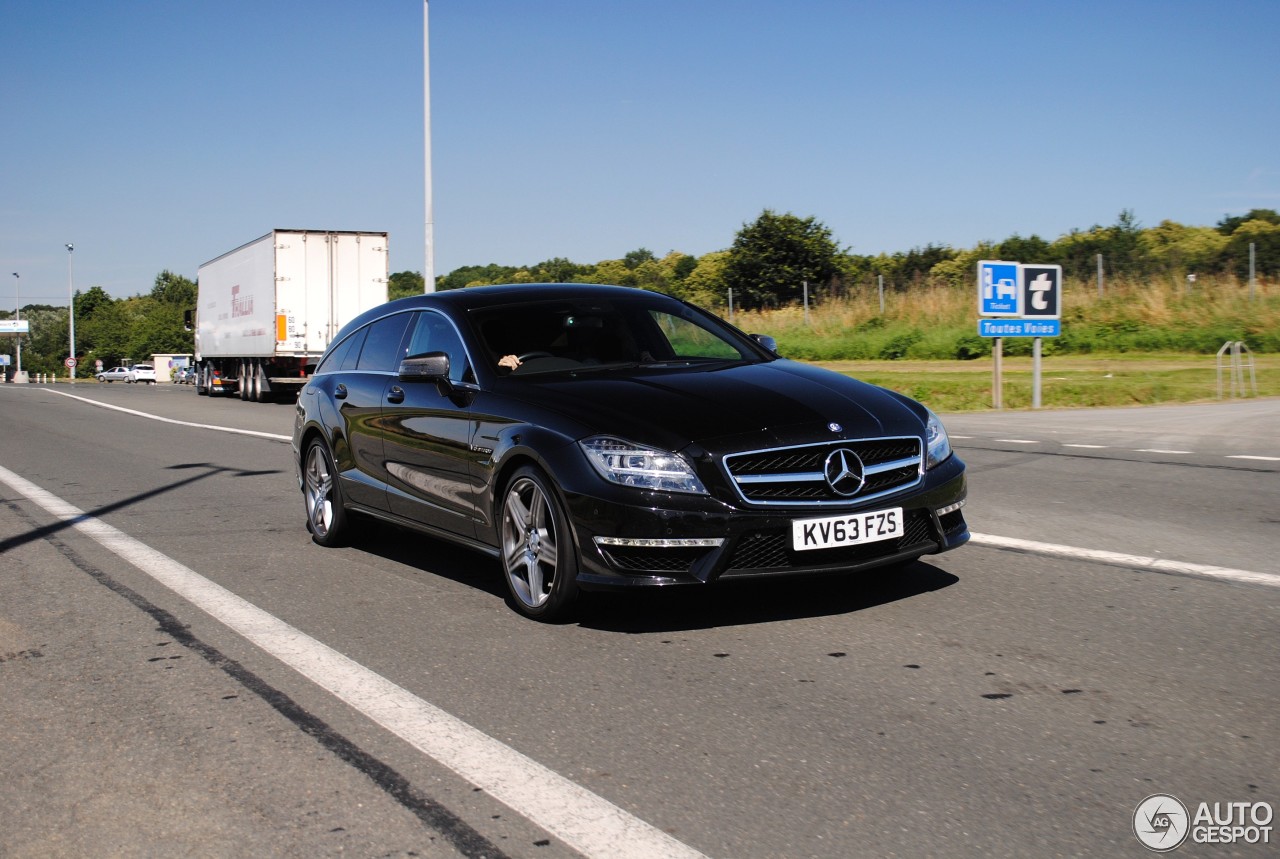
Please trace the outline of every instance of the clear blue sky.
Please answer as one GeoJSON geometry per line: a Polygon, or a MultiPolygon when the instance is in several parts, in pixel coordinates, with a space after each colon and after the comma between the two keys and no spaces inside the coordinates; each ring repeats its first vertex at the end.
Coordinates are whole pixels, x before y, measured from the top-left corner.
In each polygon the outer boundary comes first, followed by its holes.
{"type": "MultiPolygon", "coordinates": [[[[962,248],[1019,233],[1053,239],[1071,229],[1111,223],[1127,207],[1147,227],[1166,219],[1203,226],[1256,207],[1280,208],[1280,1],[1258,2],[865,2],[834,0],[432,0],[430,6],[437,274],[471,263],[531,264],[556,256],[590,264],[641,247],[699,255],[730,246],[735,232],[766,208],[819,218],[854,253],[895,252],[935,242],[962,248]]],[[[73,242],[76,289],[98,285],[118,297],[148,292],[163,268],[194,278],[200,264],[276,227],[389,231],[392,270],[423,270],[422,3],[418,0],[276,0],[248,2],[3,0],[0,67],[0,308],[13,304],[16,270],[23,303],[66,304],[68,242],[73,242]]]]}

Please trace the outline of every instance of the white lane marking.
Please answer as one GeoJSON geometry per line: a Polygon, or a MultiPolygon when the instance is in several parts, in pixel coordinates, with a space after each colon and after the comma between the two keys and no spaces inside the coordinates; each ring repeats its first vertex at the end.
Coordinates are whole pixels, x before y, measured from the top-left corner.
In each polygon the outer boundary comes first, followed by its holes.
{"type": "Polygon", "coordinates": [[[971,532],[971,542],[996,548],[1016,550],[1036,554],[1080,560],[1086,560],[1117,566],[1151,570],[1276,587],[1280,587],[1280,575],[1184,562],[1025,540],[971,532]]]}
{"type": "Polygon", "coordinates": [[[1037,444],[1041,442],[1036,440],[1014,439],[994,439],[998,442],[1017,444],[1037,444]]]}
{"type": "Polygon", "coordinates": [[[192,422],[168,418],[132,409],[104,403],[91,399],[52,389],[44,388],[43,390],[95,406],[141,417],[161,422],[183,426],[278,440],[290,441],[292,436],[266,432],[247,430],[238,428],[192,422]]]}
{"type": "Polygon", "coordinates": [[[1225,458],[1248,460],[1273,461],[1280,461],[1280,457],[1255,455],[1229,455],[1225,458]]]}
{"type": "Polygon", "coordinates": [[[606,800],[411,693],[165,555],[0,466],[0,481],[139,569],[287,665],[558,838],[589,859],[648,859],[655,856],[676,859],[706,859],[702,854],[606,800]]]}
{"type": "Polygon", "coordinates": [[[1106,449],[1108,445],[1086,444],[1075,443],[1077,444],[1064,443],[1063,447],[1090,449],[1106,449]]]}
{"type": "Polygon", "coordinates": [[[1165,449],[1136,449],[1135,452],[1144,452],[1162,454],[1190,454],[1194,452],[1193,451],[1165,449]]]}

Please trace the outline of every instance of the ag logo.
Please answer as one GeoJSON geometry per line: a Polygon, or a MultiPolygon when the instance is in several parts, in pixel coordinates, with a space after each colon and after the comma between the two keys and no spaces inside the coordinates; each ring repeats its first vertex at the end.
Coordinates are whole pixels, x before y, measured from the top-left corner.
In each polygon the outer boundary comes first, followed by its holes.
{"type": "Polygon", "coordinates": [[[857,494],[862,488],[864,481],[863,463],[855,452],[846,448],[838,448],[829,454],[824,464],[824,475],[828,484],[836,494],[847,497],[857,494]]]}
{"type": "Polygon", "coordinates": [[[1174,796],[1163,794],[1157,794],[1148,797],[1139,804],[1134,812],[1133,827],[1135,834],[1144,846],[1155,852],[1168,852],[1180,846],[1187,837],[1190,829],[1190,819],[1186,807],[1174,796]]]}

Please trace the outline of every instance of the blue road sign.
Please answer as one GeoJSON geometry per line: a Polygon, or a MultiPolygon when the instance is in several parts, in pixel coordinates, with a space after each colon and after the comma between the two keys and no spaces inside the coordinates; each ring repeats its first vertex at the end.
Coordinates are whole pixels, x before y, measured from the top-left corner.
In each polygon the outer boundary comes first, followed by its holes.
{"type": "Polygon", "coordinates": [[[1022,316],[1022,294],[1019,262],[984,260],[978,262],[979,316],[1022,316]]]}
{"type": "Polygon", "coordinates": [[[1061,335],[1061,321],[1057,319],[980,319],[978,323],[978,334],[984,337],[1054,337],[1061,335]]]}

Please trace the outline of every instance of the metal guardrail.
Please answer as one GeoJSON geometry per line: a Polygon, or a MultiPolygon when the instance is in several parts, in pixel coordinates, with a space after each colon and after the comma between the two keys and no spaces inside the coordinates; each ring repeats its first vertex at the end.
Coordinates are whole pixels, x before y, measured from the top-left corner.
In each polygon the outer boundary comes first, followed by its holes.
{"type": "Polygon", "coordinates": [[[1224,399],[1224,389],[1223,378],[1225,370],[1229,378],[1230,398],[1257,396],[1257,389],[1255,365],[1252,353],[1242,341],[1228,341],[1217,351],[1217,383],[1218,399],[1224,399]],[[1246,367],[1249,375],[1249,387],[1245,383],[1245,371],[1246,367]]]}

